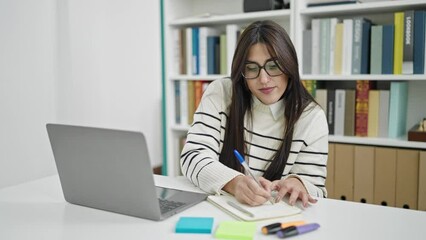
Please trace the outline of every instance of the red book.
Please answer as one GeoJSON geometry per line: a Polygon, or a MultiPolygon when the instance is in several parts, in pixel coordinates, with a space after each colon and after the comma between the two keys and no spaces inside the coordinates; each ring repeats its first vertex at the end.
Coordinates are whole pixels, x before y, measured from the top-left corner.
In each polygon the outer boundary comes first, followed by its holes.
{"type": "Polygon", "coordinates": [[[367,136],[368,134],[368,105],[369,91],[372,87],[372,82],[368,80],[357,80],[356,83],[356,97],[355,120],[355,135],[358,136],[367,136]]]}

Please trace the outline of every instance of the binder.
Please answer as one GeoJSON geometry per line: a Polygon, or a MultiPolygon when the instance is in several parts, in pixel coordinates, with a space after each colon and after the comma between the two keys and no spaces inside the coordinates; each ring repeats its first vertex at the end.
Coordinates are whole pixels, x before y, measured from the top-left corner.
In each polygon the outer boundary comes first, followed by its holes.
{"type": "Polygon", "coordinates": [[[421,210],[426,211],[426,151],[421,151],[419,155],[419,173],[418,192],[418,210],[421,210]]]}
{"type": "Polygon", "coordinates": [[[335,189],[334,196],[338,199],[353,201],[353,196],[354,176],[353,172],[354,162],[354,146],[346,144],[335,144],[335,189]]]}
{"type": "Polygon", "coordinates": [[[373,203],[374,193],[374,166],[375,148],[368,146],[355,146],[354,153],[354,201],[358,202],[367,203],[373,203]]]}
{"type": "Polygon", "coordinates": [[[327,192],[327,197],[330,198],[334,199],[335,198],[334,191],[334,185],[335,173],[334,175],[335,167],[335,159],[334,154],[335,144],[329,144],[328,156],[327,167],[327,176],[325,185],[327,192]]]}
{"type": "Polygon", "coordinates": [[[374,182],[374,199],[373,201],[375,204],[387,206],[395,206],[396,170],[397,150],[392,148],[387,148],[377,147],[375,150],[375,159],[374,182]]]}
{"type": "Polygon", "coordinates": [[[419,158],[419,151],[413,150],[398,149],[397,152],[396,192],[396,207],[399,207],[411,209],[417,209],[417,205],[418,195],[417,193],[418,189],[418,180],[419,158]]]}

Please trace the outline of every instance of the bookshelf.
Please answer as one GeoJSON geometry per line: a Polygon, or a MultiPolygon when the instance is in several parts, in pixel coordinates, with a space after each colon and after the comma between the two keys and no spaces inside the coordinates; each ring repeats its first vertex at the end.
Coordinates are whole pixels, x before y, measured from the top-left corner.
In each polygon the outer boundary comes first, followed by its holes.
{"type": "MultiPolygon", "coordinates": [[[[300,67],[300,72],[303,73],[303,30],[311,28],[311,20],[315,18],[324,18],[335,17],[343,19],[359,16],[365,16],[377,24],[392,23],[393,13],[397,11],[426,9],[426,2],[422,0],[384,1],[332,6],[306,7],[306,0],[292,0],[290,9],[257,12],[243,13],[243,0],[220,0],[216,1],[200,0],[162,0],[163,11],[164,61],[163,85],[164,89],[163,99],[164,103],[164,128],[165,140],[164,153],[166,170],[162,172],[168,175],[175,176],[180,174],[179,159],[179,139],[186,134],[189,128],[188,124],[176,124],[175,119],[175,99],[174,85],[176,81],[210,81],[227,76],[227,74],[202,75],[180,74],[176,69],[176,44],[175,31],[179,29],[205,26],[217,29],[221,32],[225,32],[227,24],[235,24],[242,27],[254,21],[268,19],[273,20],[283,25],[292,39],[298,53],[300,67]]],[[[384,82],[404,81],[408,82],[407,130],[422,117],[426,116],[426,109],[424,105],[426,101],[426,75],[392,75],[370,74],[344,75],[314,74],[301,74],[301,79],[305,79],[321,81],[345,81],[368,80],[384,82]]],[[[330,135],[330,142],[337,143],[421,149],[426,149],[426,143],[418,142],[409,142],[405,136],[399,139],[337,136],[330,135]]]]}

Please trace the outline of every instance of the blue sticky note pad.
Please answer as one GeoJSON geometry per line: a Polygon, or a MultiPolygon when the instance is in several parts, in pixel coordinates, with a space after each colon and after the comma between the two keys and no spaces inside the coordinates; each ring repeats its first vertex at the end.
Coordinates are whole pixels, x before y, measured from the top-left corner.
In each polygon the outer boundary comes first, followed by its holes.
{"type": "Polygon", "coordinates": [[[177,222],[175,232],[178,233],[204,233],[208,234],[212,232],[213,222],[213,218],[211,217],[180,217],[179,221],[177,222]]]}

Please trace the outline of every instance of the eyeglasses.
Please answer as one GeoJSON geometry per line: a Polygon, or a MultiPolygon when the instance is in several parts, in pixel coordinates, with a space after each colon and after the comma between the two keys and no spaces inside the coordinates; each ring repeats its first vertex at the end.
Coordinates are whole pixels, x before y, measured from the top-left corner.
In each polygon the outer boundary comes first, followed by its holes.
{"type": "Polygon", "coordinates": [[[252,62],[246,63],[243,70],[242,75],[247,79],[253,79],[257,78],[260,74],[261,69],[264,69],[269,76],[272,77],[278,76],[283,74],[283,73],[278,65],[275,61],[276,60],[269,60],[262,66],[261,67],[258,63],[252,62]]]}

